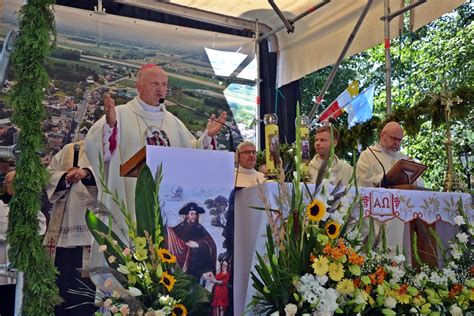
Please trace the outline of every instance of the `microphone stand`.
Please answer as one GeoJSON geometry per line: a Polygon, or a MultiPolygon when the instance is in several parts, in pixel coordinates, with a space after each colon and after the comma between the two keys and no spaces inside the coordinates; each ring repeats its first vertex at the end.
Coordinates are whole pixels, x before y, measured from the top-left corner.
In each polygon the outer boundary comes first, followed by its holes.
{"type": "Polygon", "coordinates": [[[383,165],[376,155],[375,154],[370,147],[369,145],[367,148],[368,149],[376,159],[382,168],[383,172],[383,177],[381,181],[380,186],[383,188],[388,188],[388,183],[386,174],[385,169],[383,165]]]}
{"type": "MultiPolygon", "coordinates": [[[[176,102],[172,102],[175,104],[180,107],[184,108],[197,114],[208,119],[216,122],[226,127],[229,133],[229,151],[234,152],[235,152],[235,148],[234,144],[233,135],[232,131],[229,125],[221,122],[216,119],[213,118],[206,114],[196,110],[188,106],[176,102]]],[[[160,104],[165,102],[164,101],[164,99],[160,99],[160,104]]]]}

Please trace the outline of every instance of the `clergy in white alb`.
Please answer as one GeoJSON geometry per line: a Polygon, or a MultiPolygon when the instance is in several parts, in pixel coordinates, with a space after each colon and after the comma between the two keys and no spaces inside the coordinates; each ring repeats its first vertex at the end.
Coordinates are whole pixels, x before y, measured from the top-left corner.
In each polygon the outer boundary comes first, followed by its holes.
{"type": "Polygon", "coordinates": [[[238,145],[236,154],[238,167],[235,170],[235,187],[245,188],[257,185],[261,183],[265,182],[265,178],[264,174],[255,170],[256,160],[256,147],[252,142],[248,141],[244,141],[238,145]]]}
{"type": "Polygon", "coordinates": [[[92,315],[96,309],[92,304],[94,299],[88,297],[70,293],[71,290],[81,290],[84,286],[93,287],[85,270],[77,271],[88,268],[93,237],[86,224],[85,219],[86,209],[94,210],[97,206],[97,187],[93,172],[84,150],[84,141],[68,144],[54,156],[47,169],[51,176],[46,189],[47,195],[53,207],[48,228],[43,242],[54,263],[58,270],[59,275],[56,281],[60,295],[64,301],[55,308],[55,315],[92,315]],[[69,308],[76,306],[72,313],[69,308]]]}
{"type": "Polygon", "coordinates": [[[85,222],[85,212],[87,208],[94,209],[97,205],[97,188],[93,171],[84,149],[84,141],[65,145],[53,158],[47,168],[50,176],[46,191],[48,197],[53,206],[50,223],[47,234],[53,229],[55,219],[60,215],[60,224],[59,235],[57,241],[52,241],[45,238],[43,243],[50,251],[53,246],[66,248],[80,246],[90,247],[92,243],[93,238],[85,222]],[[70,182],[68,182],[68,172],[73,169],[75,146],[77,146],[77,166],[74,175],[78,179],[72,179],[72,173],[69,174],[70,182]]]}
{"type": "MultiPolygon", "coordinates": [[[[333,135],[334,148],[337,146],[339,139],[339,132],[335,127],[323,126],[316,131],[314,146],[316,154],[310,162],[309,176],[308,183],[314,183],[323,163],[329,159],[331,146],[331,131],[333,135]]],[[[347,186],[349,183],[354,169],[348,163],[343,160],[338,158],[337,155],[333,155],[330,169],[327,175],[328,179],[332,184],[337,185],[340,181],[342,185],[347,186]]]]}
{"type": "MultiPolygon", "coordinates": [[[[356,174],[358,185],[362,187],[380,187],[384,172],[387,173],[396,162],[401,159],[412,159],[400,152],[400,148],[404,135],[403,129],[397,122],[390,122],[385,125],[380,134],[379,141],[376,145],[370,146],[362,152],[358,160],[356,168],[356,174]]],[[[385,225],[387,244],[393,252],[398,244],[400,250],[404,243],[404,235],[405,225],[401,220],[394,218],[385,225]]],[[[376,235],[380,232],[381,223],[374,219],[376,235]]],[[[368,226],[366,222],[363,228],[363,234],[368,234],[368,226]]],[[[419,186],[423,186],[423,181],[420,179],[415,183],[419,186]]]]}

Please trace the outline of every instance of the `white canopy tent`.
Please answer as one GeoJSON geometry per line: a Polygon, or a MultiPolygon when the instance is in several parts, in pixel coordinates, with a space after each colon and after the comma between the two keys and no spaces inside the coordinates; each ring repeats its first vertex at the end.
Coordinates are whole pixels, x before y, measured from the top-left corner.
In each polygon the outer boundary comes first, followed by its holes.
{"type": "MultiPolygon", "coordinates": [[[[276,33],[276,41],[272,41],[270,50],[278,52],[277,85],[282,86],[324,67],[334,64],[339,56],[364,8],[367,4],[367,0],[322,0],[317,1],[297,0],[279,0],[275,1],[259,0],[173,0],[165,1],[143,0],[115,0],[120,3],[178,15],[243,29],[256,29],[256,19],[259,23],[258,30],[264,33],[280,28],[283,24],[270,2],[276,5],[287,20],[306,14],[305,16],[294,23],[294,33],[288,33],[285,28],[276,33]],[[306,13],[318,6],[314,12],[306,13]]],[[[346,54],[348,56],[359,53],[384,41],[384,21],[380,18],[384,15],[384,1],[388,2],[391,12],[397,11],[403,8],[405,0],[374,0],[362,24],[346,54]]],[[[424,2],[411,10],[411,29],[415,30],[463,4],[466,0],[433,0],[419,1],[411,0],[411,2],[424,2]]],[[[392,20],[390,24],[390,38],[395,38],[400,35],[399,28],[403,14],[392,20]]]]}

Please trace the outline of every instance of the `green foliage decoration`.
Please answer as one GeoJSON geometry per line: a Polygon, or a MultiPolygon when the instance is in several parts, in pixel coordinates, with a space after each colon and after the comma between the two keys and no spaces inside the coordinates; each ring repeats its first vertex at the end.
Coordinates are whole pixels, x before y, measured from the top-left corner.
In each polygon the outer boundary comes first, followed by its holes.
{"type": "Polygon", "coordinates": [[[24,293],[22,315],[52,315],[54,311],[54,306],[61,302],[55,282],[57,272],[51,259],[42,245],[42,240],[38,233],[39,226],[36,213],[41,209],[40,196],[47,182],[47,173],[38,154],[43,150],[43,139],[41,127],[45,113],[42,103],[44,96],[44,89],[49,85],[49,79],[43,65],[53,46],[55,30],[53,6],[54,0],[34,0],[23,6],[19,13],[19,22],[20,34],[15,43],[12,59],[13,72],[17,83],[13,90],[11,101],[13,109],[13,120],[21,131],[18,147],[20,151],[16,166],[16,177],[14,182],[15,194],[10,203],[9,225],[7,235],[7,241],[10,245],[9,256],[10,260],[14,266],[25,273],[24,293]]]}

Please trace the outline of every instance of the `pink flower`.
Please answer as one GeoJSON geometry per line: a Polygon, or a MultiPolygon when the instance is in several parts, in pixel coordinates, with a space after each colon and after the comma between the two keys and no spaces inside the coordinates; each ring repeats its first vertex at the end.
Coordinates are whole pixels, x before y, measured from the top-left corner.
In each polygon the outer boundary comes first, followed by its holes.
{"type": "Polygon", "coordinates": [[[123,249],[122,253],[126,256],[130,255],[130,249],[127,247],[123,249]]]}
{"type": "Polygon", "coordinates": [[[105,300],[103,305],[104,305],[105,308],[109,309],[112,305],[113,301],[112,303],[112,300],[109,298],[105,300]]]}
{"type": "Polygon", "coordinates": [[[111,263],[115,262],[116,258],[116,257],[112,255],[108,257],[109,264],[110,263],[111,263]]]}
{"type": "Polygon", "coordinates": [[[121,306],[119,310],[122,315],[128,315],[129,313],[129,309],[128,305],[125,304],[121,306]]]}

